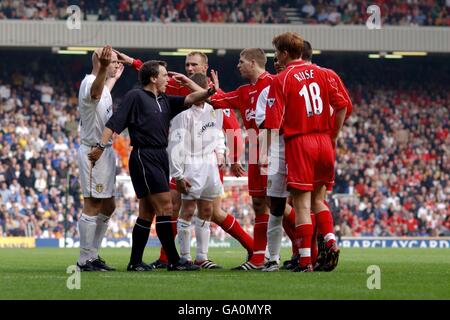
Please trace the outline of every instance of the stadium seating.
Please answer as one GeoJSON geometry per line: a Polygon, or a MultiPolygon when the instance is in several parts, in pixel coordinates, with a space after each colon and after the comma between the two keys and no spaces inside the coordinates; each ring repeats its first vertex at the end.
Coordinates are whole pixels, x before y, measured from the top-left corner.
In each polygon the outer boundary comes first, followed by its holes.
{"type": "MultiPolygon", "coordinates": [[[[340,24],[363,25],[367,22],[366,1],[360,0],[355,1],[341,0],[336,1],[326,0],[286,0],[282,1],[266,0],[203,0],[143,1],[139,0],[87,1],[39,1],[23,0],[19,1],[3,1],[0,5],[0,19],[18,19],[49,20],[66,19],[68,15],[65,8],[69,5],[79,5],[84,19],[91,21],[133,21],[171,23],[182,22],[215,23],[282,23],[339,25],[340,24]]],[[[450,1],[412,1],[390,0],[388,1],[374,1],[370,4],[376,4],[380,6],[383,25],[450,26],[450,1]]]]}

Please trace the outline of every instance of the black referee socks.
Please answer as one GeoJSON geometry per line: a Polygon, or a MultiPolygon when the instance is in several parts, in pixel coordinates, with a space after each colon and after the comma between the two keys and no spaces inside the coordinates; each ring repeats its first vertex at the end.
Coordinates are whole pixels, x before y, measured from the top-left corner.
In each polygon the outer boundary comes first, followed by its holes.
{"type": "Polygon", "coordinates": [[[132,232],[132,248],[131,253],[130,264],[136,265],[142,262],[143,254],[146,245],[149,237],[151,224],[151,221],[148,221],[138,218],[137,219],[132,232]]]}
{"type": "Polygon", "coordinates": [[[180,258],[175,245],[173,232],[172,227],[172,221],[171,216],[156,216],[156,229],[157,235],[168,258],[170,264],[177,264],[180,258]]]}

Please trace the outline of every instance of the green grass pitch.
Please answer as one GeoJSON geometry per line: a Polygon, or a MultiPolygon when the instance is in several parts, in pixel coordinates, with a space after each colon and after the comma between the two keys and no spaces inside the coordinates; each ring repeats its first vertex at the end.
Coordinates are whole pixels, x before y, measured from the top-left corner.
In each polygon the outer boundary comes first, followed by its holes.
{"type": "MultiPolygon", "coordinates": [[[[69,276],[66,272],[67,266],[75,264],[78,254],[78,249],[36,248],[38,249],[0,249],[0,299],[168,299],[185,300],[208,299],[266,299],[270,300],[283,299],[450,299],[450,250],[443,249],[342,249],[339,267],[331,273],[294,273],[286,271],[264,273],[259,271],[245,272],[232,271],[228,269],[244,262],[245,254],[241,248],[223,249],[210,249],[210,257],[224,266],[225,270],[202,270],[198,272],[169,272],[162,270],[144,273],[131,273],[125,271],[131,249],[103,249],[101,253],[108,263],[118,268],[118,272],[88,273],[81,273],[81,289],[68,290],[66,284],[69,276]],[[381,289],[368,290],[367,285],[367,268],[371,265],[378,265],[381,270],[381,289]]],[[[154,260],[158,252],[158,248],[147,248],[145,256],[146,263],[154,260]]],[[[282,257],[289,257],[289,251],[283,248],[282,257]]]]}

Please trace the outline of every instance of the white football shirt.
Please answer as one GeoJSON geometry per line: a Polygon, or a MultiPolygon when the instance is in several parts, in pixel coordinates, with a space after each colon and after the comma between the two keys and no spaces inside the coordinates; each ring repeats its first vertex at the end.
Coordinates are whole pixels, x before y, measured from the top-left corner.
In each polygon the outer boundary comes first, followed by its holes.
{"type": "MultiPolygon", "coordinates": [[[[91,97],[91,88],[96,76],[91,74],[85,76],[80,86],[79,97],[79,102],[78,106],[80,114],[80,136],[82,144],[93,146],[100,141],[106,123],[112,115],[112,97],[108,88],[104,86],[100,100],[93,100],[91,97]]],[[[112,139],[107,143],[112,145],[112,139]]]]}

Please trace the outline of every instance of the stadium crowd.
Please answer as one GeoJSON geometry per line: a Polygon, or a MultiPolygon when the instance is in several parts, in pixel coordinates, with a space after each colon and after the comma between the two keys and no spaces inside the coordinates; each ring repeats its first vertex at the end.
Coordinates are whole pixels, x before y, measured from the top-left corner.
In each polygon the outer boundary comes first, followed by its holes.
{"type": "MultiPolygon", "coordinates": [[[[335,197],[329,200],[335,215],[336,226],[341,236],[450,236],[450,210],[449,201],[450,189],[449,118],[450,92],[443,82],[433,82],[429,85],[405,86],[398,82],[394,85],[368,79],[370,86],[357,79],[348,82],[355,109],[344,128],[338,145],[336,184],[334,189],[335,197]]],[[[68,236],[77,236],[76,224],[82,208],[76,154],[79,143],[78,131],[77,88],[85,70],[82,65],[55,60],[52,64],[36,61],[27,69],[20,69],[17,65],[5,63],[5,68],[0,71],[0,236],[32,236],[46,238],[57,238],[63,236],[66,224],[68,236]]],[[[118,154],[119,170],[118,174],[117,209],[110,222],[109,237],[128,237],[136,220],[137,203],[132,185],[127,179],[127,158],[129,147],[126,137],[120,136],[113,142],[118,154]]],[[[238,218],[246,231],[252,233],[251,222],[254,216],[249,195],[245,187],[227,186],[223,204],[224,209],[238,218]]],[[[226,234],[218,227],[213,227],[212,236],[221,240],[226,234]]],[[[119,80],[119,95],[131,87],[125,80],[119,80]]]]}
{"type": "Polygon", "coordinates": [[[337,25],[341,24],[364,25],[368,18],[367,7],[374,4],[379,5],[381,12],[382,24],[389,25],[450,26],[450,0],[428,0],[424,1],[414,0],[377,0],[370,2],[363,0],[350,1],[346,0],[287,0],[283,1],[265,0],[179,0],[159,1],[149,0],[145,1],[139,0],[88,1],[78,0],[69,1],[65,0],[42,1],[38,0],[8,0],[0,2],[0,19],[18,19],[49,20],[67,19],[68,15],[66,8],[70,5],[78,5],[83,15],[83,19],[105,21],[132,21],[169,23],[184,22],[213,23],[291,23],[283,8],[289,9],[296,9],[301,24],[322,24],[337,25]]]}

